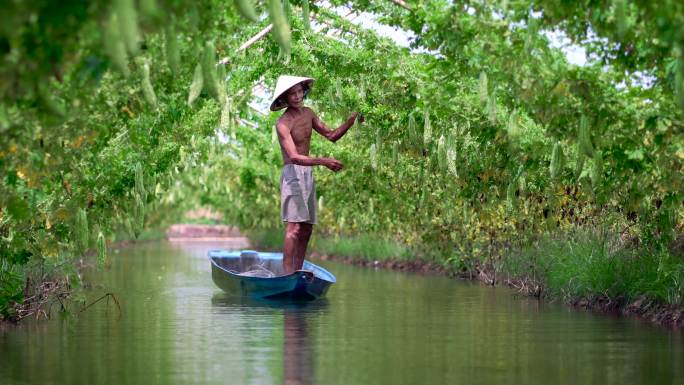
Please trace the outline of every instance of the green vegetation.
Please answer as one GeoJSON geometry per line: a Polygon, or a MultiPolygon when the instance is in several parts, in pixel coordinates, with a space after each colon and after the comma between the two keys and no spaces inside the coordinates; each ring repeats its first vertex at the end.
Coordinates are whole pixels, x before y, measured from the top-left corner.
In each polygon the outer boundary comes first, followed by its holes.
{"type": "Polygon", "coordinates": [[[199,218],[182,217],[184,218],[180,219],[179,223],[188,224],[211,225],[218,225],[223,224],[223,221],[218,219],[212,218],[197,217],[199,218]]]}
{"type": "Polygon", "coordinates": [[[284,240],[284,231],[281,231],[273,229],[250,229],[246,234],[252,245],[259,250],[272,251],[282,251],[282,247],[284,240]]]}
{"type": "MultiPolygon", "coordinates": [[[[206,3],[199,9],[192,3],[157,4],[151,14],[134,8],[132,2],[122,0],[113,3],[72,3],[58,5],[54,2],[10,3],[0,35],[2,69],[0,73],[0,179],[0,261],[3,267],[1,297],[0,317],[15,318],[11,305],[33,296],[42,279],[61,279],[69,282],[72,289],[80,287],[80,276],[73,266],[86,250],[99,248],[106,256],[106,246],[123,233],[125,238],[139,237],[146,225],[160,225],[176,216],[174,209],[160,204],[159,199],[188,163],[201,161],[208,142],[212,140],[222,103],[203,92],[193,106],[186,104],[186,94],[195,64],[199,63],[198,46],[205,29],[197,25],[197,18],[218,23],[225,19],[237,28],[239,18],[226,11],[223,5],[206,3]],[[166,59],[165,46],[169,57],[183,56],[184,67],[175,69],[166,59]],[[167,26],[175,19],[176,35],[162,39],[162,26],[167,26]],[[17,277],[32,284],[14,285],[17,277]],[[48,277],[43,271],[51,271],[54,276],[48,277]],[[97,241],[101,232],[105,242],[97,241]],[[44,266],[60,266],[53,270],[44,266]]],[[[236,29],[218,27],[212,37],[226,41],[236,29]]]]}
{"type": "MultiPolygon", "coordinates": [[[[386,240],[366,235],[359,235],[348,237],[334,237],[336,236],[318,237],[315,233],[309,246],[309,252],[315,252],[320,254],[354,258],[372,261],[382,261],[391,259],[400,260],[409,258],[409,253],[408,249],[402,246],[395,241],[391,240],[386,240]]],[[[284,235],[284,231],[280,229],[256,229],[248,231],[247,235],[254,247],[260,250],[269,250],[278,251],[282,250],[284,235]]]]}
{"type": "Polygon", "coordinates": [[[141,232],[136,238],[130,238],[128,234],[123,232],[115,233],[112,237],[112,239],[120,240],[125,241],[133,240],[138,241],[148,241],[165,239],[166,237],[165,227],[148,227],[141,232]]]}
{"type": "Polygon", "coordinates": [[[527,284],[540,285],[548,296],[561,298],[568,301],[583,298],[603,297],[621,301],[625,303],[644,297],[667,303],[681,305],[684,297],[684,266],[680,256],[674,256],[666,252],[626,244],[613,234],[597,233],[590,230],[581,230],[570,234],[543,237],[534,243],[502,259],[500,271],[513,277],[524,278],[527,284]]]}
{"type": "Polygon", "coordinates": [[[409,251],[395,242],[381,239],[377,239],[367,235],[359,235],[349,238],[333,238],[335,237],[323,238],[316,241],[313,246],[319,253],[324,254],[349,257],[371,261],[383,261],[389,259],[409,259],[409,251]]]}
{"type": "Polygon", "coordinates": [[[684,38],[684,6],[675,0],[657,3],[608,2],[567,4],[540,0],[407,3],[410,10],[389,1],[353,2],[354,9],[379,14],[381,22],[414,32],[413,52],[354,24],[318,4],[306,4],[315,25],[289,9],[303,6],[302,1],[237,2],[144,1],[118,0],[110,3],[11,2],[0,30],[0,244],[0,315],[12,319],[12,306],[30,295],[21,283],[45,266],[59,266],[72,284],[80,279],[73,265],[85,250],[115,241],[117,232],[139,237],[144,227],[169,222],[193,206],[212,206],[241,229],[279,227],[278,183],[281,155],[273,130],[277,114],[262,115],[249,105],[255,83],[271,89],[279,74],[307,75],[317,79],[308,102],[331,127],[355,111],[362,111],[367,121],[335,145],[315,137],[311,153],[339,158],[347,169],[339,174],[316,170],[320,210],[319,247],[369,258],[398,253],[472,269],[482,266],[501,266],[517,250],[528,250],[532,259],[553,242],[593,251],[570,254],[538,259],[549,285],[577,296],[596,290],[623,296],[645,295],[672,303],[681,303],[681,257],[674,250],[684,227],[684,38]],[[572,65],[546,35],[556,29],[593,54],[586,66],[572,65]],[[616,285],[594,283],[592,269],[604,269],[595,256],[616,270],[603,281],[625,277],[616,285]],[[276,24],[273,33],[243,51],[237,48],[268,25],[270,19],[276,24]],[[378,238],[404,245],[408,253],[374,243],[378,238]],[[574,267],[573,279],[556,272],[552,264],[574,267]],[[633,239],[617,252],[608,239],[633,239]],[[348,238],[366,246],[356,250],[345,243],[348,238]],[[571,234],[607,234],[594,240],[571,234]],[[636,283],[656,280],[658,287],[636,283]],[[613,260],[636,261],[610,265],[613,260]]]}

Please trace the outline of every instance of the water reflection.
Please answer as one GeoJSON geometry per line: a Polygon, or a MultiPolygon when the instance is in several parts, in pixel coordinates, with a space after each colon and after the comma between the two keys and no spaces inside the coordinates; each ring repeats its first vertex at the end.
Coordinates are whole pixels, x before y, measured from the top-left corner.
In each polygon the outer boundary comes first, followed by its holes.
{"type": "MultiPolygon", "coordinates": [[[[510,290],[460,283],[441,277],[425,277],[322,262],[321,266],[335,272],[338,280],[325,300],[308,303],[259,302],[239,297],[229,297],[213,284],[207,252],[223,245],[194,243],[181,245],[150,242],[119,251],[110,270],[88,273],[87,282],[96,282],[117,295],[122,304],[123,316],[117,321],[116,309],[103,303],[90,308],[73,321],[31,322],[0,332],[0,385],[54,384],[97,385],[140,384],[242,384],[251,385],[296,384],[354,385],[359,384],[444,384],[607,385],[680,385],[684,384],[684,340],[680,333],[649,327],[629,319],[594,316],[558,305],[512,298],[510,290]]],[[[101,297],[103,289],[98,289],[93,298],[101,297]]]]}
{"type": "Polygon", "coordinates": [[[283,355],[283,384],[288,385],[309,385],[314,383],[314,367],[312,346],[308,329],[306,313],[298,309],[288,308],[284,310],[284,320],[283,324],[284,332],[283,355]]]}
{"type": "Polygon", "coordinates": [[[236,311],[248,313],[265,309],[274,310],[276,314],[282,315],[282,384],[287,385],[310,385],[315,383],[315,349],[316,343],[312,339],[314,334],[311,329],[315,327],[316,323],[325,312],[328,307],[327,299],[310,302],[279,300],[280,301],[258,300],[222,293],[217,293],[211,298],[212,306],[232,312],[236,311]]]}

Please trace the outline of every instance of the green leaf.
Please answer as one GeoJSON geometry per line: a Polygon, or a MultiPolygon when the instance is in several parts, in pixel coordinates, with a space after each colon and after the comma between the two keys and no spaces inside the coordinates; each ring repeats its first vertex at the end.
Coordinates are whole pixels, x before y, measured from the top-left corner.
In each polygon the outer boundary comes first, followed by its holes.
{"type": "Polygon", "coordinates": [[[641,161],[644,160],[644,152],[642,148],[638,148],[640,149],[630,150],[625,150],[625,154],[627,155],[628,159],[641,161]]]}

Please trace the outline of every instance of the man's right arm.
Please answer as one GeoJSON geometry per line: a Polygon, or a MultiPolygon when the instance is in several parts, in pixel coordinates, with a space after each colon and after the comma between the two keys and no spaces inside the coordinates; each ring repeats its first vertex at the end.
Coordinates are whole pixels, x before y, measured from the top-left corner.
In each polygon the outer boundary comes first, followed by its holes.
{"type": "Polygon", "coordinates": [[[280,143],[287,157],[293,164],[307,166],[311,166],[322,165],[334,171],[338,171],[343,168],[342,163],[332,158],[316,158],[303,155],[298,153],[289,128],[284,122],[277,122],[276,127],[280,143]]]}

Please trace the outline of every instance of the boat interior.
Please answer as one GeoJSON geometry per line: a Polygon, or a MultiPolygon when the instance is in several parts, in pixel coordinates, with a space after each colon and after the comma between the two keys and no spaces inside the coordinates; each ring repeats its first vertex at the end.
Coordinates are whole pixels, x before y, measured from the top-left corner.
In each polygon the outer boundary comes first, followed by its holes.
{"type": "MultiPolygon", "coordinates": [[[[270,278],[284,275],[284,270],[282,264],[283,253],[267,252],[259,252],[251,250],[234,251],[216,250],[209,251],[209,256],[217,266],[233,274],[264,278],[270,278]]],[[[326,270],[310,262],[305,260],[302,270],[310,271],[318,278],[331,282],[336,282],[335,276],[326,270]]]]}
{"type": "Polygon", "coordinates": [[[252,276],[256,277],[269,278],[283,275],[282,259],[269,257],[265,258],[260,257],[257,253],[241,253],[243,254],[232,256],[211,256],[217,265],[234,274],[238,274],[244,276],[252,276]]]}

